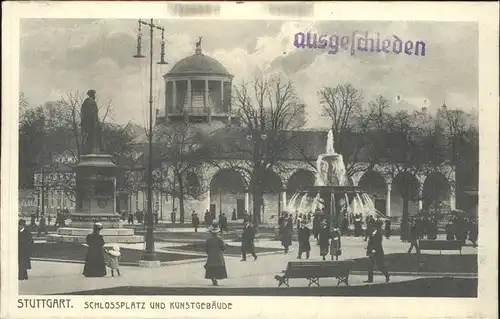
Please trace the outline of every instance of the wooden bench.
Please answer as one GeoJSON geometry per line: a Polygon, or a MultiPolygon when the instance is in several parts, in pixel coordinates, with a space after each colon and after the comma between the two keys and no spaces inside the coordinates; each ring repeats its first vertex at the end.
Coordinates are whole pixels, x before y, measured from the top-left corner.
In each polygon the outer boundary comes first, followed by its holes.
{"type": "Polygon", "coordinates": [[[353,261],[348,260],[346,261],[314,261],[296,262],[292,261],[288,263],[287,267],[283,275],[276,275],[275,278],[278,282],[278,287],[284,285],[289,288],[289,279],[296,278],[303,278],[309,280],[309,288],[313,283],[320,287],[319,280],[321,278],[338,278],[337,286],[341,283],[348,285],[348,279],[351,267],[352,267],[353,261]]]}
{"type": "Polygon", "coordinates": [[[419,249],[420,251],[425,250],[439,250],[441,255],[443,250],[458,250],[461,256],[462,244],[462,242],[458,240],[420,240],[418,241],[419,249]]]}

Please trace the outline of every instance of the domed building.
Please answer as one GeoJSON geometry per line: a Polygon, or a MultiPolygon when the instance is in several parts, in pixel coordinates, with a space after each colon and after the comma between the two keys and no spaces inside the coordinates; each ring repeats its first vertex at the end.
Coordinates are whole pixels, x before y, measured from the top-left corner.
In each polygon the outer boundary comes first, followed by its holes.
{"type": "Polygon", "coordinates": [[[194,123],[206,123],[211,127],[212,123],[225,124],[230,122],[231,102],[231,92],[233,76],[228,71],[220,62],[213,58],[202,53],[201,38],[196,44],[196,49],[194,54],[184,58],[176,63],[168,73],[164,75],[165,82],[166,98],[164,117],[163,119],[167,122],[182,120],[194,123]]]}

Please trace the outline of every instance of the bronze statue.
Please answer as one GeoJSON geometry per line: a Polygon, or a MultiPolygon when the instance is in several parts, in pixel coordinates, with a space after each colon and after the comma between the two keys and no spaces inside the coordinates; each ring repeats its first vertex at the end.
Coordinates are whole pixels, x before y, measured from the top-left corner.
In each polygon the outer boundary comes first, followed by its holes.
{"type": "Polygon", "coordinates": [[[199,37],[199,39],[196,43],[196,51],[200,53],[201,53],[201,46],[202,38],[204,37],[199,37]]]}
{"type": "Polygon", "coordinates": [[[81,121],[82,143],[82,154],[93,154],[101,152],[101,137],[100,124],[98,116],[98,108],[96,103],[95,98],[96,91],[91,89],[87,93],[88,96],[83,103],[81,109],[81,121]]]}

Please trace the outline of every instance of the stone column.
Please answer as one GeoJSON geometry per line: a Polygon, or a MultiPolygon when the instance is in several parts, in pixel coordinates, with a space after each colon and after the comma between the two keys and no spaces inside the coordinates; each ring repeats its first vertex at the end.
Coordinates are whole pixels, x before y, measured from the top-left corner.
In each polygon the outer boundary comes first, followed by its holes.
{"type": "Polygon", "coordinates": [[[174,111],[177,110],[178,107],[177,102],[177,96],[176,91],[177,93],[176,81],[172,81],[172,106],[174,111]]]}
{"type": "Polygon", "coordinates": [[[210,209],[211,198],[210,197],[210,190],[208,190],[205,195],[205,205],[204,203],[205,209],[210,209]]]}
{"type": "Polygon", "coordinates": [[[451,210],[455,210],[456,208],[456,197],[454,185],[450,185],[450,208],[451,210]]]}
{"type": "Polygon", "coordinates": [[[187,100],[188,108],[191,108],[192,106],[192,90],[191,79],[188,79],[187,86],[187,100]]]}
{"type": "Polygon", "coordinates": [[[245,193],[245,203],[244,207],[246,208],[244,208],[248,213],[249,209],[249,194],[246,190],[245,193]]]}
{"type": "Polygon", "coordinates": [[[209,84],[207,76],[205,79],[204,100],[204,107],[207,108],[209,103],[208,104],[209,90],[209,84]]]}
{"type": "Polygon", "coordinates": [[[219,107],[220,107],[220,111],[222,112],[224,103],[224,82],[222,79],[221,84],[221,103],[219,107]]]}
{"type": "MultiPolygon", "coordinates": [[[[287,195],[286,191],[283,191],[282,196],[282,201],[283,205],[281,211],[282,209],[282,211],[287,209],[287,195]]],[[[279,213],[281,213],[280,211],[279,213]]]]}
{"type": "Polygon", "coordinates": [[[418,209],[419,211],[423,209],[423,196],[422,198],[423,191],[422,187],[419,187],[418,194],[418,209]]]}
{"type": "Polygon", "coordinates": [[[391,217],[391,196],[392,184],[389,182],[387,185],[386,202],[386,212],[385,212],[387,217],[391,217]]]}

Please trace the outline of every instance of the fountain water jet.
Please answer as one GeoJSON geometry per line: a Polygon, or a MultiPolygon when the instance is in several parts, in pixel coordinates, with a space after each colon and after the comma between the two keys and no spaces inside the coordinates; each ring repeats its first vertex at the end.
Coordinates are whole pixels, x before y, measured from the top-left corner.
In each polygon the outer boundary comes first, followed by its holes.
{"type": "Polygon", "coordinates": [[[302,195],[298,209],[300,213],[307,212],[314,212],[318,209],[322,209],[324,214],[327,215],[330,222],[330,226],[340,225],[342,219],[348,215],[354,216],[360,214],[364,217],[370,215],[376,217],[386,218],[375,209],[373,202],[369,196],[356,186],[351,186],[348,179],[345,166],[342,155],[335,152],[333,131],[331,129],[327,135],[325,153],[318,156],[316,163],[315,181],[314,185],[302,187],[297,193],[293,195],[287,207],[289,212],[293,213],[296,209],[295,203],[300,195],[302,195]],[[307,200],[312,197],[312,201],[307,200]]]}

